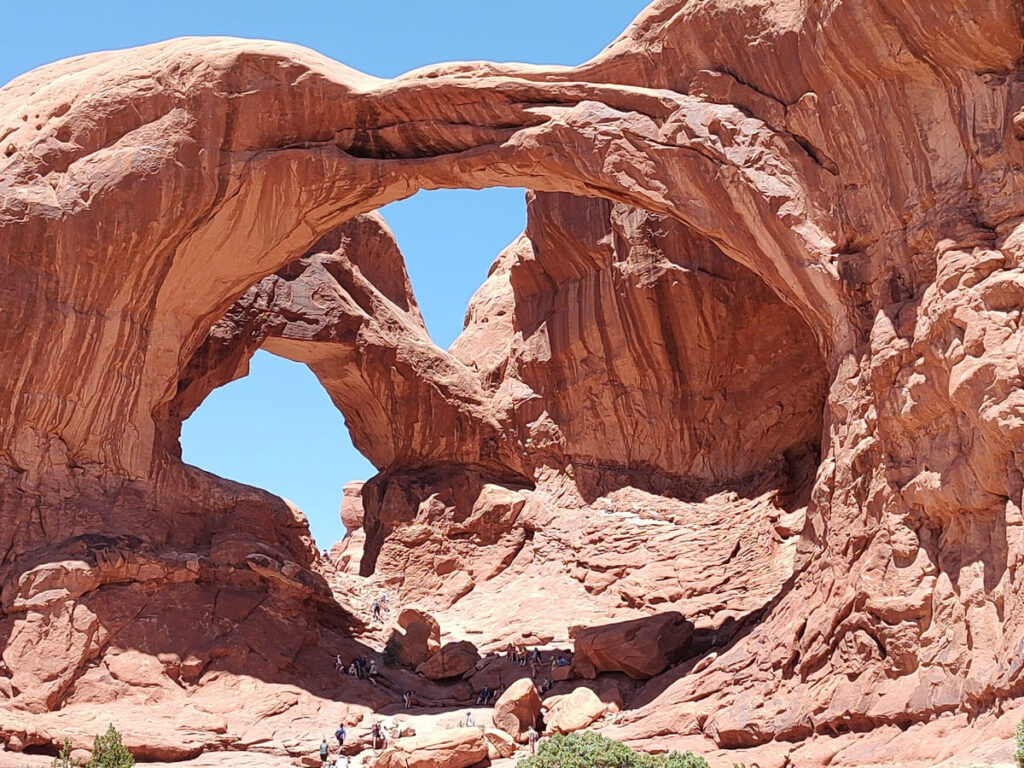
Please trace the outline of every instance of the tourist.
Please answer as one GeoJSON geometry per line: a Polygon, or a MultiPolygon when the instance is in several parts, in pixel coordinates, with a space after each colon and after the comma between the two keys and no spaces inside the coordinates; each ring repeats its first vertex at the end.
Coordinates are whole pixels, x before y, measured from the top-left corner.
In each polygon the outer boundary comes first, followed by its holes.
{"type": "Polygon", "coordinates": [[[534,727],[531,725],[528,730],[527,733],[528,742],[531,750],[531,754],[536,754],[536,745],[538,738],[538,734],[534,727]]]}
{"type": "Polygon", "coordinates": [[[368,680],[375,686],[377,685],[376,678],[378,674],[378,669],[375,661],[371,660],[369,664],[368,673],[368,680]]]}
{"type": "Polygon", "coordinates": [[[327,767],[327,765],[329,754],[329,744],[325,736],[320,744],[319,753],[322,766],[327,767]]]}
{"type": "Polygon", "coordinates": [[[349,768],[349,759],[347,755],[339,754],[336,758],[334,765],[334,768],[349,768]]]}
{"type": "Polygon", "coordinates": [[[517,661],[515,648],[511,642],[506,646],[506,658],[510,661],[515,662],[517,661]]]}
{"type": "Polygon", "coordinates": [[[485,685],[479,693],[477,700],[477,705],[486,705],[489,699],[491,693],[491,689],[485,685]]]}
{"type": "Polygon", "coordinates": [[[379,599],[375,599],[372,604],[372,617],[374,621],[381,621],[381,603],[379,599]]]}
{"type": "Polygon", "coordinates": [[[383,746],[377,746],[384,741],[384,736],[380,721],[379,720],[374,722],[371,728],[371,734],[372,750],[383,749],[383,746]]]}
{"type": "Polygon", "coordinates": [[[354,676],[358,677],[358,671],[357,666],[354,659],[348,667],[348,673],[350,676],[354,676]]]}
{"type": "Polygon", "coordinates": [[[475,726],[475,722],[471,711],[467,711],[467,714],[465,720],[465,727],[471,727],[475,726]]]}
{"type": "Polygon", "coordinates": [[[412,695],[412,691],[408,690],[403,694],[403,698],[404,708],[407,710],[411,708],[412,695]]]}
{"type": "Polygon", "coordinates": [[[542,657],[538,648],[534,648],[532,654],[532,659],[536,664],[540,665],[542,662],[542,657]]]}
{"type": "Polygon", "coordinates": [[[540,693],[543,694],[550,690],[554,686],[549,678],[545,677],[541,682],[539,690],[540,693]]]}
{"type": "Polygon", "coordinates": [[[339,674],[344,674],[345,669],[345,665],[341,656],[336,654],[336,660],[335,664],[336,668],[336,672],[339,674]]]}
{"type": "Polygon", "coordinates": [[[346,734],[346,730],[343,724],[339,724],[339,726],[335,733],[335,736],[338,742],[339,749],[343,747],[345,742],[346,734]]]}

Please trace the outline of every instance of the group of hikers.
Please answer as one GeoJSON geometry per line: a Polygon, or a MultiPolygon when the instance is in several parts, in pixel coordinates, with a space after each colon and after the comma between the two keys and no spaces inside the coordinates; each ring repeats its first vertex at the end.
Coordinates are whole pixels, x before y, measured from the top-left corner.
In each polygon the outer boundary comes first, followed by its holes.
{"type": "MultiPolygon", "coordinates": [[[[344,724],[340,724],[334,734],[338,747],[338,753],[331,762],[330,746],[326,737],[322,740],[319,750],[320,757],[323,768],[349,768],[349,759],[344,753],[344,748],[347,732],[344,724]]],[[[387,730],[381,720],[377,719],[372,724],[370,730],[370,741],[372,750],[382,750],[387,747],[389,736],[387,730]]]]}
{"type": "Polygon", "coordinates": [[[337,654],[335,662],[336,671],[340,674],[347,674],[363,680],[367,680],[375,685],[379,670],[375,660],[368,660],[362,657],[358,657],[354,659],[346,666],[341,656],[337,654]]]}
{"type": "MultiPolygon", "coordinates": [[[[509,642],[505,650],[505,658],[511,662],[530,669],[531,677],[536,681],[541,695],[547,692],[554,686],[550,675],[538,680],[541,670],[546,667],[541,650],[537,648],[528,651],[509,642]]],[[[357,657],[347,664],[338,654],[335,659],[335,667],[338,674],[346,674],[377,685],[378,668],[376,660],[357,657]]],[[[344,725],[340,724],[334,735],[338,746],[338,753],[332,761],[330,746],[326,737],[322,740],[319,752],[323,768],[349,768],[349,758],[343,754],[347,733],[344,725]]],[[[380,750],[386,748],[390,736],[379,718],[371,724],[369,735],[371,749],[380,750]]],[[[507,687],[503,685],[493,687],[485,685],[479,692],[475,702],[479,706],[495,705],[507,687]]],[[[382,613],[390,610],[387,593],[383,593],[371,603],[372,621],[383,622],[382,613]]],[[[551,657],[550,666],[552,677],[557,668],[570,666],[572,662],[563,652],[551,657]]],[[[526,734],[531,753],[535,753],[539,733],[531,726],[526,734]]],[[[404,710],[410,709],[413,702],[413,692],[407,689],[402,696],[404,710]]],[[[459,724],[465,727],[475,727],[475,721],[471,710],[459,724]]],[[[397,725],[395,725],[393,735],[397,737],[397,725]]]]}

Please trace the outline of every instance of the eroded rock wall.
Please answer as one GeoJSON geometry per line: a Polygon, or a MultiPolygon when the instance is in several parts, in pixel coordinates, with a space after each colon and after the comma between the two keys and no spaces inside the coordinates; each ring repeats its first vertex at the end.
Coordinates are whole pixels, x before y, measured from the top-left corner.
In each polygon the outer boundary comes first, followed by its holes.
{"type": "MultiPolygon", "coordinates": [[[[215,323],[250,286],[299,258],[337,225],[423,187],[508,185],[608,199],[652,214],[587,205],[564,247],[555,232],[536,230],[502,257],[470,320],[493,318],[502,350],[464,338],[451,355],[425,350],[426,368],[400,356],[401,340],[383,338],[379,355],[431,383],[434,362],[477,395],[439,398],[466,432],[425,455],[430,428],[395,438],[384,418],[363,415],[365,451],[380,451],[382,473],[365,528],[378,568],[392,534],[422,516],[430,545],[434,522],[460,525],[473,510],[443,496],[476,472],[482,486],[510,487],[509,467],[524,493],[521,557],[535,555],[539,514],[606,514],[594,505],[629,489],[656,497],[621,502],[655,508],[657,498],[700,505],[688,480],[751,487],[724,502],[765,497],[762,512],[751,511],[769,562],[779,562],[794,505],[776,491],[801,475],[797,446],[820,445],[820,460],[792,570],[750,625],[696,667],[682,666],[653,681],[620,722],[622,736],[652,747],[682,735],[726,749],[763,748],[784,762],[865,764],[910,753],[927,760],[916,724],[935,721],[936,744],[969,726],[980,734],[1019,699],[1022,451],[1019,350],[1024,208],[1020,6],[1016,3],[732,3],[658,0],[606,52],[578,68],[445,64],[388,82],[369,78],[300,48],[238,40],[182,40],[125,53],[88,55],[28,74],[0,90],[0,265],[0,405],[2,625],[9,638],[30,630],[30,601],[71,628],[74,589],[147,591],[145,574],[196,574],[185,554],[240,531],[251,539],[198,574],[200,614],[214,615],[221,589],[263,590],[285,604],[322,588],[299,577],[315,564],[299,518],[275,501],[184,470],[168,447],[168,412],[187,366],[215,323]],[[457,454],[434,490],[421,484],[390,531],[379,525],[388,485],[419,460],[439,469],[450,452],[457,454]],[[681,240],[705,266],[723,255],[746,267],[724,286],[705,273],[673,286],[681,240]],[[721,359],[693,344],[675,304],[688,306],[721,345],[721,359]],[[804,324],[785,346],[766,343],[756,331],[782,333],[783,304],[804,324]],[[768,387],[747,390],[746,344],[755,344],[768,387]],[[810,408],[815,390],[809,349],[823,362],[827,393],[819,415],[810,408]],[[771,363],[796,369],[772,411],[771,363]],[[97,542],[112,541],[129,566],[101,568],[97,542]],[[709,420],[728,439],[708,441],[690,418],[709,420]],[[154,570],[131,564],[153,552],[165,565],[154,570]],[[725,301],[753,317],[706,311],[725,301]],[[708,365],[675,365],[670,349],[708,365]],[[867,747],[844,732],[877,732],[867,747]],[[621,390],[608,399],[594,376],[621,390]],[[778,306],[754,300],[767,286],[778,306]],[[598,339],[591,325],[617,330],[598,339]]],[[[26,644],[5,644],[4,708],[47,709],[68,692],[66,669],[13,668],[26,644]]],[[[399,399],[420,388],[347,366],[322,378],[399,399]]],[[[92,665],[110,646],[85,618],[65,658],[92,665]]],[[[604,578],[597,558],[582,558],[580,584],[593,597],[628,579],[628,563],[604,578]]],[[[302,360],[314,340],[268,341],[302,360]]],[[[545,561],[562,574],[568,543],[545,561]]],[[[682,520],[711,518],[690,506],[682,520]]]]}

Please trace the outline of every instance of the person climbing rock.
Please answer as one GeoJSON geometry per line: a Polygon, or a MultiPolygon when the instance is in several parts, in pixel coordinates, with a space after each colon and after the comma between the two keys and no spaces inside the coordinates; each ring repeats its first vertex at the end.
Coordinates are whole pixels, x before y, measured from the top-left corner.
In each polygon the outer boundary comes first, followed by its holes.
{"type": "Polygon", "coordinates": [[[539,665],[542,663],[542,655],[538,648],[534,648],[532,652],[532,661],[539,665]]]}
{"type": "Polygon", "coordinates": [[[372,604],[372,617],[374,621],[381,621],[381,604],[380,599],[375,599],[372,604]]]}
{"type": "Polygon", "coordinates": [[[328,760],[329,754],[329,747],[328,742],[325,736],[320,744],[319,753],[322,766],[327,767],[328,760]]]}
{"type": "Polygon", "coordinates": [[[339,724],[339,726],[335,733],[335,736],[338,742],[339,749],[343,747],[345,742],[346,734],[346,730],[343,724],[339,724]]]}

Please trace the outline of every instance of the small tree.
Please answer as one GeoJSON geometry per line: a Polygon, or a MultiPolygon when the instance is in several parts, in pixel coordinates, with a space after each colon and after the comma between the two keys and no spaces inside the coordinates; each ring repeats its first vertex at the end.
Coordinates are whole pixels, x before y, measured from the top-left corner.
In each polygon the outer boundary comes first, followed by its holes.
{"type": "Polygon", "coordinates": [[[58,755],[54,760],[52,764],[52,768],[81,768],[82,764],[80,760],[71,758],[72,747],[69,739],[65,739],[62,747],[58,755]]]}
{"type": "Polygon", "coordinates": [[[1017,766],[1020,768],[1024,768],[1024,718],[1016,725],[1016,748],[1013,756],[1017,766]]]}
{"type": "Polygon", "coordinates": [[[86,768],[132,768],[136,762],[128,749],[123,745],[121,735],[112,723],[110,724],[105,734],[95,737],[91,760],[86,764],[86,768]]]}

